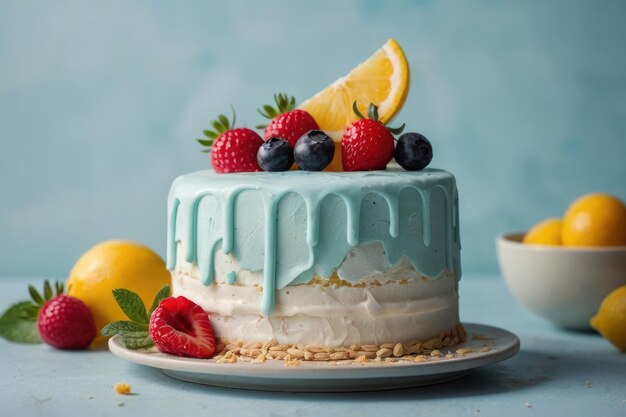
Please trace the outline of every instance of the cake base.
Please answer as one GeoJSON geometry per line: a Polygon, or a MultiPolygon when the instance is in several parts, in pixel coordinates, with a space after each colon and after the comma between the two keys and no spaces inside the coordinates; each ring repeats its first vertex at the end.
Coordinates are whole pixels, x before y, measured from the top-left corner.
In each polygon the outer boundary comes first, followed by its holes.
{"type": "Polygon", "coordinates": [[[187,297],[208,312],[217,337],[246,344],[260,343],[259,348],[272,339],[279,345],[298,346],[323,346],[333,348],[348,347],[352,345],[375,345],[405,343],[411,341],[424,341],[452,329],[459,323],[457,286],[459,280],[454,274],[446,273],[436,279],[431,279],[418,275],[410,266],[402,263],[374,276],[366,277],[356,282],[348,282],[335,275],[328,279],[316,277],[307,284],[288,286],[276,291],[276,310],[268,317],[260,310],[265,288],[254,282],[231,284],[224,282],[216,282],[207,286],[200,281],[194,271],[175,271],[172,275],[172,286],[174,295],[187,297]]]}

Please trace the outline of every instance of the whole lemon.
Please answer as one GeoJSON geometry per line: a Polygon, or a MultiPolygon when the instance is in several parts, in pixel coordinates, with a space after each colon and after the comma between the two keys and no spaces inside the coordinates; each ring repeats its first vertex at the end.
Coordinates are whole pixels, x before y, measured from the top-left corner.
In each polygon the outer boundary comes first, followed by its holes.
{"type": "Polygon", "coordinates": [[[564,246],[621,246],[626,245],[626,207],[622,201],[616,197],[608,194],[596,193],[580,197],[571,204],[564,217],[562,228],[562,240],[564,246]]]}
{"type": "Polygon", "coordinates": [[[523,239],[523,243],[528,244],[559,246],[562,244],[561,236],[562,222],[560,218],[551,218],[540,222],[533,226],[525,235],[523,239]]]}
{"type": "MultiPolygon", "coordinates": [[[[111,321],[128,319],[118,305],[112,294],[113,289],[124,288],[137,293],[148,309],[160,288],[171,283],[171,276],[160,256],[149,248],[136,242],[120,240],[113,240],[100,243],[90,249],[80,257],[72,269],[67,282],[68,294],[81,300],[90,308],[93,313],[98,332],[111,321]]],[[[106,339],[102,336],[98,336],[96,343],[106,339]]]]}
{"type": "Polygon", "coordinates": [[[626,353],[626,284],[614,290],[605,297],[601,304],[598,312],[590,321],[590,325],[599,332],[610,342],[622,351],[626,353]]]}

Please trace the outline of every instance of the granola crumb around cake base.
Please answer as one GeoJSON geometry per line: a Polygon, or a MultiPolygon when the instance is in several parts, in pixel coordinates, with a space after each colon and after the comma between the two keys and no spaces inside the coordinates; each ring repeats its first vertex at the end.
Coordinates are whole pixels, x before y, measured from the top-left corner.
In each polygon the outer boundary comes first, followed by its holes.
{"type": "Polygon", "coordinates": [[[333,347],[297,344],[280,344],[275,340],[251,342],[219,340],[216,347],[216,354],[213,359],[218,363],[255,362],[260,363],[271,360],[284,361],[287,366],[298,366],[304,361],[343,363],[357,363],[378,362],[393,363],[401,361],[425,362],[430,357],[441,359],[449,359],[471,353],[471,349],[458,349],[453,353],[449,351],[443,354],[442,349],[449,348],[466,341],[467,337],[463,324],[459,324],[454,327],[425,340],[417,340],[401,343],[392,342],[380,344],[353,345],[338,347],[333,347]]]}

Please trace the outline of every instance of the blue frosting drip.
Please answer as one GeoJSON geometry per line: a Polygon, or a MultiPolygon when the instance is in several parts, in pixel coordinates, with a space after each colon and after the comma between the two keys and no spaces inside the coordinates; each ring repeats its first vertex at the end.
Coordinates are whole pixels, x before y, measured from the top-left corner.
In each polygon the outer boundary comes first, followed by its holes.
{"type": "Polygon", "coordinates": [[[237,276],[235,271],[230,271],[227,275],[227,282],[229,285],[233,285],[236,281],[236,278],[237,276]]]}
{"type": "Polygon", "coordinates": [[[293,171],[273,173],[218,174],[210,170],[180,176],[173,182],[168,200],[168,269],[174,269],[177,261],[177,243],[181,242],[186,249],[185,260],[198,265],[202,282],[209,286],[215,280],[214,259],[218,249],[237,258],[242,268],[263,272],[263,312],[269,315],[273,309],[276,289],[308,282],[315,274],[327,278],[336,270],[352,247],[373,241],[382,242],[388,263],[395,264],[405,256],[419,273],[433,278],[448,270],[460,276],[460,246],[458,216],[458,197],[454,177],[445,170],[428,169],[418,172],[394,170],[345,173],[293,171]]]}

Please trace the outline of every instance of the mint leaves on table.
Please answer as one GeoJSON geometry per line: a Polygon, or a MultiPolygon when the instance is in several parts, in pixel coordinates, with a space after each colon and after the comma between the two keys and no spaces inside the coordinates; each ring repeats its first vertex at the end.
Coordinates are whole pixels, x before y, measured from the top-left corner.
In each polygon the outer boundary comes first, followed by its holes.
{"type": "Polygon", "coordinates": [[[31,297],[31,301],[22,301],[12,305],[0,317],[0,336],[8,340],[19,343],[34,344],[42,343],[38,330],[37,321],[40,309],[49,300],[58,295],[63,294],[64,290],[64,286],[62,282],[56,281],[52,286],[48,280],[44,281],[43,295],[38,292],[33,285],[29,285],[28,289],[31,297]]]}
{"type": "Polygon", "coordinates": [[[15,304],[5,311],[0,318],[0,336],[11,341],[20,343],[37,344],[42,343],[41,339],[39,335],[36,321],[25,317],[27,311],[33,304],[29,301],[23,301],[15,304]]]}
{"type": "Polygon", "coordinates": [[[101,331],[101,335],[108,336],[121,335],[122,339],[122,344],[128,349],[133,350],[152,347],[153,343],[149,333],[149,319],[153,312],[159,305],[162,300],[168,297],[170,293],[170,289],[169,285],[165,285],[157,294],[148,312],[140,297],[135,293],[126,289],[113,289],[113,295],[122,310],[130,320],[123,320],[115,321],[105,326],[101,331]]]}

